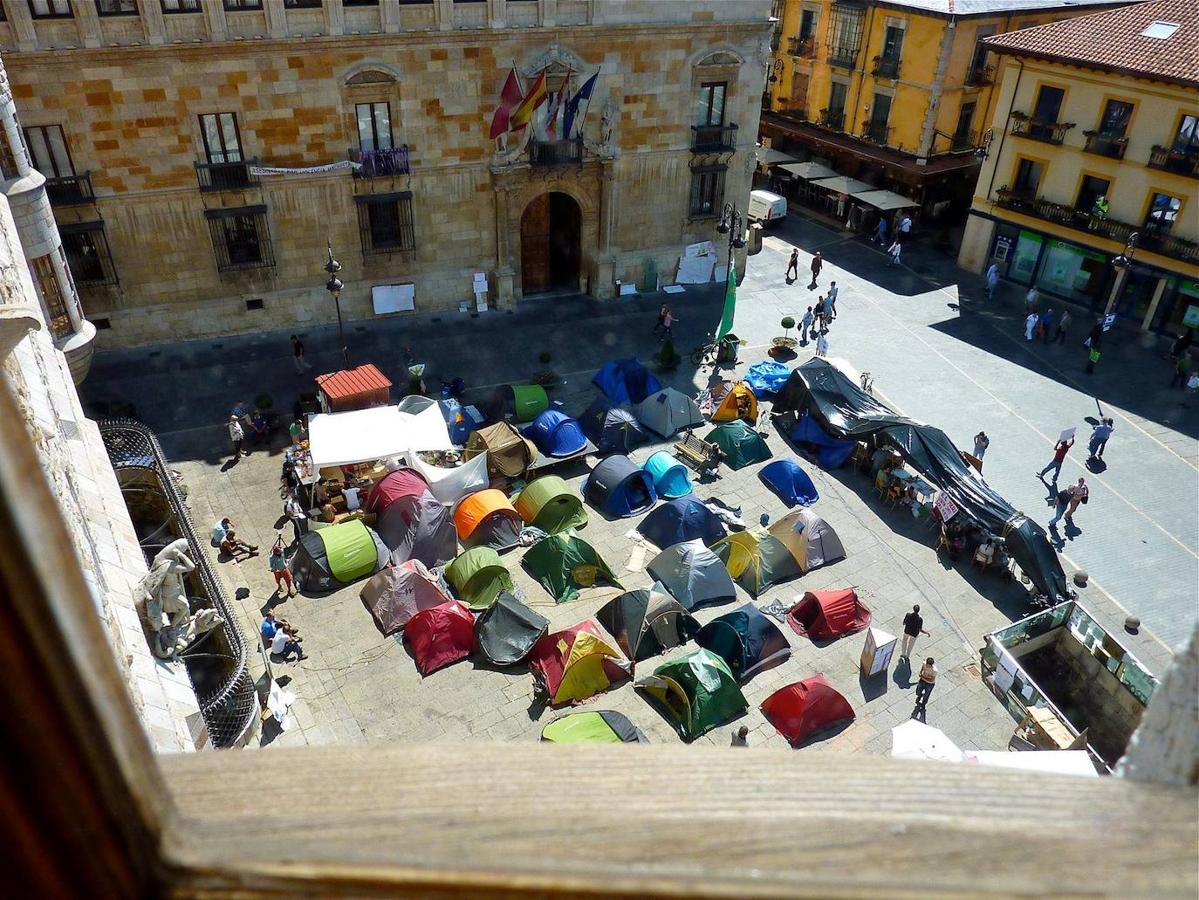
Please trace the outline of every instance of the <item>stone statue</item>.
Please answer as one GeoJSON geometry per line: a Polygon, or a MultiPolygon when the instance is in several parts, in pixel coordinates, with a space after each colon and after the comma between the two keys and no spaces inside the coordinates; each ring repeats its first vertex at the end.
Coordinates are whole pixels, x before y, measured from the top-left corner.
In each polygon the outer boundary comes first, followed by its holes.
{"type": "Polygon", "coordinates": [[[212,609],[203,609],[192,615],[182,576],[195,570],[195,563],[187,556],[188,544],[187,538],[180,538],[163,548],[155,557],[149,571],[137,585],[135,599],[142,610],[145,622],[152,634],[151,647],[156,656],[165,659],[173,658],[201,635],[224,622],[212,609]]]}
{"type": "Polygon", "coordinates": [[[613,131],[617,112],[614,100],[609,98],[603,108],[601,119],[601,144],[605,147],[610,147],[612,143],[613,131]]]}

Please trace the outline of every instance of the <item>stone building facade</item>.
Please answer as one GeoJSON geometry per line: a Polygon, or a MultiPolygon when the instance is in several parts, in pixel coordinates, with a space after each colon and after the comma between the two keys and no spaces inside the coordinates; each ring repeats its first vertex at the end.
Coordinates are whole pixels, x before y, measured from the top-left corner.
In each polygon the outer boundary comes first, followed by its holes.
{"type": "Polygon", "coordinates": [[[86,313],[99,326],[98,346],[116,346],[331,321],[335,311],[324,286],[327,242],[342,264],[342,313],[351,320],[376,316],[376,287],[396,286],[417,312],[456,308],[473,297],[473,276],[486,273],[491,304],[503,309],[536,292],[581,291],[603,300],[616,294],[616,283],[669,281],[685,244],[713,238],[723,203],[747,204],[770,30],[770,0],[534,0],[467,2],[164,2],[144,0],[135,4],[60,3],[60,18],[32,17],[30,4],[10,2],[0,41],[29,150],[61,192],[54,209],[60,227],[84,247],[71,262],[86,313]],[[502,147],[487,136],[502,84],[514,64],[527,89],[544,69],[552,92],[569,76],[572,90],[599,71],[578,139],[558,140],[529,128],[502,147]],[[101,7],[128,8],[130,15],[98,15],[101,7]]]}

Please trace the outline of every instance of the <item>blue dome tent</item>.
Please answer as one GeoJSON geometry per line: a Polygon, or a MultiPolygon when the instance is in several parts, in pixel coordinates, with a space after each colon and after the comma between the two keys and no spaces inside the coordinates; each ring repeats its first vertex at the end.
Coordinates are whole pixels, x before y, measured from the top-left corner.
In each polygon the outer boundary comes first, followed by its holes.
{"type": "Polygon", "coordinates": [[[600,462],[584,482],[584,493],[591,504],[610,516],[619,518],[632,516],[651,508],[657,499],[652,479],[648,473],[638,467],[624,455],[613,455],[600,462]]]}
{"type": "Polygon", "coordinates": [[[664,499],[672,499],[682,497],[692,492],[692,488],[687,470],[676,458],[666,451],[657,451],[647,460],[643,468],[652,477],[658,496],[664,499]]]}
{"type": "Polygon", "coordinates": [[[726,530],[720,519],[700,501],[692,496],[671,500],[654,510],[642,520],[637,530],[660,549],[665,549],[680,543],[696,540],[700,540],[708,547],[726,537],[726,530]]]}
{"type": "Polygon", "coordinates": [[[800,418],[789,434],[790,439],[807,452],[814,456],[819,464],[827,468],[838,468],[844,464],[857,448],[857,441],[832,438],[806,411],[800,418]]]}
{"type": "Polygon", "coordinates": [[[557,410],[549,409],[538,414],[531,424],[522,429],[524,436],[530,439],[543,454],[554,457],[569,456],[580,451],[585,447],[587,439],[579,422],[557,410]]]}
{"type": "Polygon", "coordinates": [[[819,495],[810,477],[796,462],[790,459],[782,459],[765,466],[759,473],[759,479],[789,507],[797,505],[810,506],[819,499],[819,495]]]}
{"type": "Polygon", "coordinates": [[[606,363],[593,378],[593,384],[598,388],[615,404],[639,403],[648,396],[663,388],[654,375],[634,358],[629,358],[606,363]]]}

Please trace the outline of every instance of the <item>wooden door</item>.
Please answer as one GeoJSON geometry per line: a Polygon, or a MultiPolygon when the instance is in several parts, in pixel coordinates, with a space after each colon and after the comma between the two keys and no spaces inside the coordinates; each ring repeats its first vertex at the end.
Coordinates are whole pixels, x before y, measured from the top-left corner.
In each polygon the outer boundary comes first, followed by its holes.
{"type": "Polygon", "coordinates": [[[524,211],[521,221],[521,283],[523,295],[547,291],[551,287],[550,252],[551,219],[550,212],[550,199],[548,193],[535,198],[524,211]]]}

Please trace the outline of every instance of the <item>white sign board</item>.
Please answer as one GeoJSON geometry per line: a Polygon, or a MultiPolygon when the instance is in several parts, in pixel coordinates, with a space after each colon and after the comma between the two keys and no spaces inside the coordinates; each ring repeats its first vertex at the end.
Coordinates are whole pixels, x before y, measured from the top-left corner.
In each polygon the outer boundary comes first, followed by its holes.
{"type": "Polygon", "coordinates": [[[374,311],[377,315],[404,311],[414,311],[415,307],[414,298],[415,285],[411,283],[392,285],[377,285],[372,287],[372,298],[374,311]]]}
{"type": "Polygon", "coordinates": [[[487,276],[485,272],[476,272],[473,276],[473,292],[487,291],[488,287],[487,276]]]}
{"type": "Polygon", "coordinates": [[[937,512],[939,517],[942,522],[948,522],[960,510],[951,497],[946,492],[941,492],[937,496],[934,502],[934,507],[937,512]]]}
{"type": "Polygon", "coordinates": [[[680,284],[701,284],[711,282],[712,274],[716,259],[714,253],[704,256],[692,256],[686,255],[680,258],[676,280],[680,284]]]}
{"type": "Polygon", "coordinates": [[[1063,430],[1058,438],[1059,442],[1067,442],[1074,439],[1076,432],[1076,427],[1070,427],[1063,430]]]}

